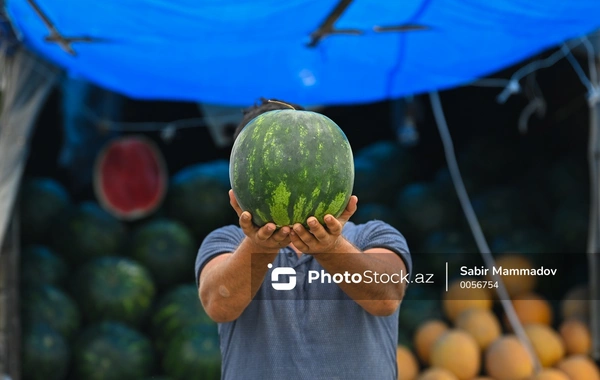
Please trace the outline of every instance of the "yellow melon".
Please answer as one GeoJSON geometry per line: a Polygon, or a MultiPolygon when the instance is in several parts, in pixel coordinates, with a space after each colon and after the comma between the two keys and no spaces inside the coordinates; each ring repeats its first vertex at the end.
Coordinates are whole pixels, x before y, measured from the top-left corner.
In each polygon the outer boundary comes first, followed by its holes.
{"type": "Polygon", "coordinates": [[[397,351],[398,380],[415,380],[419,372],[419,365],[417,360],[413,353],[406,347],[402,346],[398,346],[397,351]]]}
{"type": "Polygon", "coordinates": [[[556,368],[566,373],[570,380],[600,380],[600,371],[595,363],[586,355],[572,355],[561,360],[556,366],[556,368]]]}
{"type": "MultiPolygon", "coordinates": [[[[551,305],[545,298],[538,294],[534,293],[527,293],[515,297],[512,302],[515,311],[522,325],[531,324],[538,324],[551,325],[553,320],[553,314],[551,305]]],[[[504,322],[508,331],[512,331],[512,328],[509,323],[508,319],[505,314],[504,318],[504,322]]]]}
{"type": "Polygon", "coordinates": [[[563,372],[557,369],[551,368],[545,368],[531,378],[531,380],[570,380],[567,375],[563,372]]]}
{"type": "MultiPolygon", "coordinates": [[[[537,276],[532,276],[500,275],[503,283],[510,297],[512,298],[516,296],[534,291],[537,284],[537,276]]],[[[533,269],[534,267],[532,262],[526,257],[521,254],[515,253],[505,253],[496,258],[496,268],[509,269],[533,269]]],[[[494,277],[490,274],[488,274],[485,280],[494,281],[494,277]]]]}
{"type": "Polygon", "coordinates": [[[564,344],[559,334],[550,327],[546,325],[538,324],[530,324],[524,326],[525,333],[529,338],[542,367],[552,367],[565,356],[565,349],[564,344]]]}
{"type": "Polygon", "coordinates": [[[482,350],[484,350],[502,334],[501,324],[495,314],[491,310],[483,309],[469,309],[462,312],[458,317],[455,324],[456,328],[463,330],[472,335],[482,350]]]}
{"type": "Polygon", "coordinates": [[[486,373],[493,378],[497,380],[526,380],[533,375],[534,369],[534,365],[533,361],[525,347],[514,335],[506,335],[501,337],[491,344],[485,352],[484,363],[486,373]]]}
{"type": "Polygon", "coordinates": [[[573,318],[563,322],[559,328],[559,332],[564,342],[567,355],[585,354],[589,354],[591,350],[592,341],[590,332],[586,324],[582,321],[578,319],[573,318]]]}
{"type": "Polygon", "coordinates": [[[572,288],[567,292],[560,305],[560,311],[562,319],[563,320],[578,318],[584,321],[588,321],[589,317],[589,293],[586,285],[580,285],[572,288]]]}
{"type": "Polygon", "coordinates": [[[429,320],[417,328],[414,337],[414,345],[416,353],[421,362],[428,365],[430,362],[430,354],[432,346],[439,337],[449,329],[448,325],[444,321],[438,320],[429,320]]]}
{"type": "Polygon", "coordinates": [[[420,374],[417,380],[458,380],[458,378],[451,372],[445,369],[441,368],[429,368],[420,374]]]}
{"type": "Polygon", "coordinates": [[[432,366],[446,369],[453,373],[459,380],[470,380],[479,373],[481,366],[481,352],[477,343],[471,335],[464,331],[456,329],[450,329],[437,339],[432,348],[430,359],[432,366]]]}
{"type": "Polygon", "coordinates": [[[493,305],[493,296],[490,290],[486,288],[468,288],[464,286],[471,281],[477,281],[477,279],[464,277],[456,280],[449,284],[448,291],[443,293],[443,309],[446,316],[450,321],[454,322],[460,313],[465,310],[473,308],[491,309],[493,305]]]}

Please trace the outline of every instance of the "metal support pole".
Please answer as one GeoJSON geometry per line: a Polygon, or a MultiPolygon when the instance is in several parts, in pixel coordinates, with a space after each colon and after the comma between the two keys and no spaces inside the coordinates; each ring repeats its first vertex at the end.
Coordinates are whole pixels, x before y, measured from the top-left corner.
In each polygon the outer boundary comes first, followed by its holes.
{"type": "MultiPolygon", "coordinates": [[[[590,162],[591,202],[590,235],[596,236],[590,239],[590,245],[588,250],[589,274],[590,329],[592,336],[592,356],[596,361],[600,361],[600,260],[599,256],[600,252],[600,158],[600,101],[595,101],[590,104],[590,147],[589,158],[590,162]]],[[[600,70],[599,60],[595,59],[596,68],[600,70]]]]}

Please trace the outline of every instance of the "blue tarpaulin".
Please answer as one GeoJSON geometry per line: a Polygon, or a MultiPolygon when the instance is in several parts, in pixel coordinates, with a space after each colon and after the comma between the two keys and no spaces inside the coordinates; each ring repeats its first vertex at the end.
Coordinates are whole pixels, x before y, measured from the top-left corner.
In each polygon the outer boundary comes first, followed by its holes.
{"type": "Polygon", "coordinates": [[[600,0],[412,0],[392,1],[370,0],[259,0],[245,1],[171,0],[5,0],[7,12],[15,29],[24,43],[42,56],[79,76],[99,85],[137,99],[159,99],[237,105],[252,103],[260,96],[281,98],[305,104],[348,104],[393,98],[461,85],[494,72],[571,38],[584,35],[600,27],[600,0]],[[48,35],[91,40],[74,42],[63,49],[57,41],[46,41],[48,35]],[[331,28],[343,33],[325,34],[311,44],[311,38],[329,19],[331,28]]]}

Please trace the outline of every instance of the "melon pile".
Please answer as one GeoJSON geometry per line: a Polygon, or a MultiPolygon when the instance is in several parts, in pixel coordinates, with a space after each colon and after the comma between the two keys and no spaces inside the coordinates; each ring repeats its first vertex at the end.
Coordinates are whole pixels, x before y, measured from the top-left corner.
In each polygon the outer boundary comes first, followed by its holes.
{"type": "MultiPolygon", "coordinates": [[[[447,293],[443,293],[441,303],[442,314],[426,319],[417,326],[412,335],[400,341],[397,358],[399,371],[398,379],[409,380],[600,380],[600,370],[590,356],[591,338],[588,322],[588,302],[585,297],[586,286],[578,286],[571,289],[555,309],[551,302],[537,292],[536,281],[516,281],[504,275],[504,279],[517,315],[531,344],[542,369],[536,372],[534,362],[524,344],[517,338],[497,299],[492,291],[484,290],[472,297],[464,297],[459,280],[451,282],[447,293]]],[[[503,254],[497,258],[498,265],[531,265],[526,256],[517,254],[503,254]]],[[[401,312],[409,311],[414,300],[410,300],[401,312]]],[[[400,329],[407,329],[400,323],[400,329]]]]}
{"type": "Polygon", "coordinates": [[[589,299],[585,289],[588,279],[586,248],[589,195],[585,149],[576,145],[579,134],[574,128],[564,129],[561,135],[549,129],[529,137],[520,136],[510,124],[493,131],[484,126],[478,131],[455,137],[456,151],[463,180],[482,231],[499,267],[520,269],[545,267],[559,269],[557,276],[519,277],[502,277],[512,302],[544,368],[543,372],[535,374],[533,362],[509,325],[494,289],[459,289],[459,266],[480,267],[484,264],[462,210],[449,172],[442,157],[425,141],[414,147],[406,147],[391,141],[382,141],[359,150],[355,155],[356,178],[354,192],[359,198],[358,210],[352,220],[357,223],[378,219],[388,222],[403,233],[411,250],[415,273],[434,274],[435,284],[411,284],[401,305],[399,327],[399,379],[537,380],[550,379],[573,380],[598,378],[598,368],[590,358],[589,299]],[[449,263],[450,292],[444,293],[446,263],[449,263]]]}
{"type": "MultiPolygon", "coordinates": [[[[238,221],[228,199],[228,162],[217,160],[185,167],[171,177],[168,185],[156,183],[156,197],[129,198],[143,183],[116,183],[130,169],[119,166],[129,160],[136,164],[146,159],[118,150],[102,156],[120,162],[116,166],[108,165],[101,181],[114,197],[96,197],[102,189],[97,187],[93,197],[73,194],[55,177],[25,177],[20,193],[19,210],[22,225],[20,275],[21,282],[22,372],[24,380],[156,379],[184,380],[199,376],[204,379],[219,379],[221,361],[216,324],[206,314],[199,300],[193,272],[197,250],[207,233],[214,229],[238,221]],[[128,199],[132,207],[118,210],[113,207],[128,199]]],[[[151,183],[165,173],[160,172],[140,175],[151,183]]]]}
{"type": "MultiPolygon", "coordinates": [[[[588,227],[588,187],[585,151],[576,141],[587,133],[585,122],[580,122],[567,128],[545,128],[524,137],[509,123],[494,130],[488,125],[470,126],[454,136],[460,169],[481,228],[499,265],[516,268],[537,267],[562,268],[558,278],[503,278],[517,313],[544,369],[538,374],[522,343],[516,338],[493,291],[470,291],[467,298],[452,277],[449,292],[441,292],[446,262],[469,266],[483,264],[461,209],[443,155],[437,132],[429,125],[423,127],[422,142],[410,149],[391,140],[360,146],[360,139],[353,141],[354,192],[359,198],[358,210],[351,220],[356,224],[379,218],[402,231],[412,252],[415,272],[434,274],[437,286],[411,285],[400,308],[398,359],[400,380],[600,380],[597,367],[589,357],[591,342],[588,320],[587,257],[584,253],[588,227]]],[[[149,140],[124,138],[112,144],[99,156],[92,195],[70,194],[55,176],[27,178],[20,192],[20,211],[23,253],[21,257],[23,349],[24,379],[168,378],[174,380],[200,377],[217,380],[219,363],[216,329],[199,304],[192,270],[197,249],[206,235],[217,228],[238,222],[226,195],[231,186],[229,160],[217,160],[176,168],[169,179],[160,153],[149,140]]],[[[173,161],[195,160],[194,152],[186,152],[173,161]]],[[[494,116],[486,115],[486,123],[495,123],[494,116]]],[[[368,133],[372,125],[360,125],[368,133]]]]}

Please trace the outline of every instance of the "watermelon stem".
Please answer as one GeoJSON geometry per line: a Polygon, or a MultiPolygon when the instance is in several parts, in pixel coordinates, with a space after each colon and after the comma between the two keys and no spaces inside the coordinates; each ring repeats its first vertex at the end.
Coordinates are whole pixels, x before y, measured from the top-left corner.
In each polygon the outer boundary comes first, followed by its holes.
{"type": "Polygon", "coordinates": [[[293,106],[287,103],[275,100],[268,100],[269,103],[275,103],[290,107],[291,109],[296,110],[293,106]]]}

